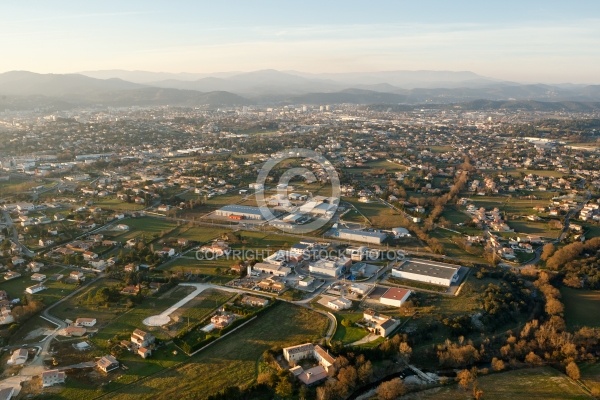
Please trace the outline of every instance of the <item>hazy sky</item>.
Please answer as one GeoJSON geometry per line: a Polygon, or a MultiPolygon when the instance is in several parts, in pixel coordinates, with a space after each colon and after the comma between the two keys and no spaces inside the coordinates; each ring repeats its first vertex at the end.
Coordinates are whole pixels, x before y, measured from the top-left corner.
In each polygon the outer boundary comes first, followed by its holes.
{"type": "Polygon", "coordinates": [[[436,70],[469,70],[487,76],[523,82],[549,82],[600,83],[600,1],[511,1],[402,1],[398,0],[380,1],[283,0],[273,1],[246,0],[242,1],[5,1],[0,2],[0,71],[17,70],[60,73],[104,69],[116,69],[183,72],[249,71],[269,68],[310,72],[344,72],[427,69],[436,70]]]}

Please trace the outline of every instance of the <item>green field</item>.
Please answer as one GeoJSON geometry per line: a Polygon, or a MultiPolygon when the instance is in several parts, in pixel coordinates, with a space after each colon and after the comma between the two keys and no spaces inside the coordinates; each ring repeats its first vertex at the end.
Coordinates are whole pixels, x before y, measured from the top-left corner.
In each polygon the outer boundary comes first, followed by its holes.
{"type": "Polygon", "coordinates": [[[156,269],[158,271],[167,271],[173,274],[184,274],[188,273],[200,275],[209,275],[214,277],[212,283],[215,279],[226,282],[232,279],[232,276],[222,275],[230,270],[231,266],[236,262],[223,257],[219,258],[199,261],[194,258],[194,252],[187,254],[186,258],[180,257],[175,259],[171,262],[167,262],[156,269]]]}
{"type": "Polygon", "coordinates": [[[584,224],[585,229],[585,233],[586,239],[589,239],[595,237],[600,237],[600,226],[598,225],[584,224]]]}
{"type": "Polygon", "coordinates": [[[85,288],[85,290],[54,307],[51,311],[53,315],[61,319],[69,319],[74,320],[79,317],[88,317],[92,316],[97,319],[97,323],[98,327],[102,327],[117,316],[126,310],[124,298],[122,302],[117,304],[113,303],[108,307],[99,307],[94,303],[87,303],[88,297],[93,297],[98,289],[105,287],[113,287],[121,284],[120,281],[105,279],[99,279],[85,288]]]}
{"type": "Polygon", "coordinates": [[[128,203],[116,198],[106,198],[102,199],[94,200],[94,205],[102,208],[111,210],[120,211],[138,211],[143,209],[147,206],[140,204],[132,203],[128,203]]]}
{"type": "Polygon", "coordinates": [[[563,172],[551,170],[541,170],[521,169],[507,169],[508,174],[516,177],[520,177],[522,171],[527,175],[531,174],[536,175],[543,177],[557,177],[559,178],[568,175],[563,172]]]}
{"type": "MultiPolygon", "coordinates": [[[[194,241],[202,243],[208,242],[220,236],[221,234],[229,232],[229,230],[219,227],[207,227],[202,226],[198,227],[183,227],[179,229],[177,233],[177,237],[185,238],[191,241],[194,241]]],[[[169,236],[174,236],[173,234],[169,236]]]]}
{"type": "MultiPolygon", "coordinates": [[[[32,295],[34,298],[43,301],[46,306],[50,305],[62,298],[76,288],[76,284],[58,282],[47,279],[44,283],[47,289],[32,295]]],[[[0,281],[0,290],[5,290],[11,299],[18,298],[22,298],[25,294],[25,289],[40,282],[31,280],[31,273],[24,273],[21,277],[9,280],[9,281],[4,280],[0,281]]],[[[66,276],[67,276],[70,271],[62,268],[53,268],[39,272],[46,275],[48,278],[57,273],[61,273],[66,276]]]]}
{"type": "Polygon", "coordinates": [[[466,213],[456,209],[455,207],[446,206],[441,216],[443,218],[449,221],[453,224],[465,223],[470,221],[471,217],[466,213]]]}
{"type": "Polygon", "coordinates": [[[564,287],[561,290],[562,298],[565,308],[565,319],[568,327],[575,328],[583,326],[596,327],[600,327],[600,320],[598,317],[598,310],[600,310],[600,291],[581,290],[564,287]]]}
{"type": "Polygon", "coordinates": [[[581,374],[581,379],[588,388],[596,395],[600,395],[600,363],[596,363],[594,364],[585,364],[579,365],[581,374]]]}
{"type": "Polygon", "coordinates": [[[430,236],[439,240],[444,247],[445,255],[454,258],[458,258],[474,262],[482,262],[483,247],[479,246],[472,246],[468,247],[469,252],[462,249],[457,243],[457,239],[462,239],[461,235],[459,235],[446,229],[436,228],[430,232],[430,236]]]}
{"type": "MultiPolygon", "coordinates": [[[[192,292],[195,288],[182,286],[178,286],[157,297],[148,297],[131,309],[119,315],[100,330],[93,340],[100,346],[107,347],[107,341],[116,337],[123,339],[128,338],[134,329],[140,328],[150,332],[158,338],[167,339],[174,334],[181,326],[175,326],[171,328],[155,327],[147,327],[141,322],[146,318],[153,315],[159,314],[192,292]]],[[[197,322],[202,319],[211,311],[221,305],[231,297],[231,293],[212,290],[208,290],[199,294],[199,295],[174,313],[185,319],[190,318],[190,323],[197,322]]]]}
{"type": "Polygon", "coordinates": [[[143,217],[139,218],[132,218],[128,219],[123,223],[129,227],[131,231],[138,231],[143,232],[150,235],[157,234],[174,229],[177,225],[176,223],[161,219],[149,217],[143,217]]]}
{"type": "Polygon", "coordinates": [[[539,192],[537,198],[538,199],[522,199],[517,196],[472,196],[468,193],[463,193],[464,197],[469,197],[471,202],[478,208],[481,207],[485,207],[488,211],[496,207],[501,211],[514,215],[525,215],[536,214],[535,210],[533,210],[533,207],[540,206],[548,206],[548,201],[553,194],[550,192],[539,192]]]}
{"type": "Polygon", "coordinates": [[[332,340],[337,341],[341,341],[344,345],[352,343],[365,337],[369,333],[364,329],[359,327],[353,326],[345,327],[342,323],[342,319],[348,320],[354,323],[363,318],[363,314],[359,312],[346,312],[344,313],[336,313],[335,316],[337,320],[337,328],[332,340]]]}
{"type": "MultiPolygon", "coordinates": [[[[67,379],[67,389],[57,396],[43,398],[74,399],[95,398],[102,394],[111,399],[203,399],[230,385],[242,385],[250,383],[256,378],[258,361],[264,351],[271,348],[288,346],[309,341],[317,341],[327,330],[328,319],[313,311],[286,303],[282,303],[269,310],[247,325],[192,357],[185,362],[172,369],[175,357],[168,353],[161,355],[163,366],[169,368],[145,379],[146,373],[155,373],[157,367],[138,370],[137,376],[117,379],[105,386],[102,390],[83,385],[73,379],[67,379]],[[138,377],[139,381],[128,384],[129,380],[138,377]]],[[[139,364],[147,363],[138,357],[139,364]]]]}
{"type": "MultiPolygon", "coordinates": [[[[533,368],[517,370],[477,377],[478,387],[484,391],[484,399],[512,400],[519,399],[560,400],[570,399],[574,400],[593,399],[587,393],[565,375],[550,367],[533,368]]],[[[402,397],[403,400],[431,400],[435,399],[454,400],[461,400],[472,399],[471,391],[466,391],[454,384],[448,386],[410,394],[402,397]]]]}
{"type": "MultiPolygon", "coordinates": [[[[364,215],[374,227],[382,229],[390,229],[396,227],[402,226],[401,222],[403,218],[400,213],[383,204],[374,201],[369,203],[358,202],[356,199],[344,198],[345,201],[353,205],[357,209],[360,214],[364,215]]],[[[350,212],[346,215],[349,221],[362,222],[359,215],[354,215],[350,212]]]]}
{"type": "Polygon", "coordinates": [[[557,238],[559,233],[560,233],[560,229],[550,229],[547,222],[537,221],[531,221],[523,219],[517,221],[515,220],[509,220],[508,225],[517,233],[521,233],[535,235],[548,238],[557,238]]]}

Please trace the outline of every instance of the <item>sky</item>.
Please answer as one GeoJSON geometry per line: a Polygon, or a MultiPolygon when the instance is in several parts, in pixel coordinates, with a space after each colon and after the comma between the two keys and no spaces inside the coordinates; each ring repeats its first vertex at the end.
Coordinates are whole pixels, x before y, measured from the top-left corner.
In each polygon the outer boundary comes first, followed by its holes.
{"type": "Polygon", "coordinates": [[[472,71],[484,76],[519,82],[568,83],[600,83],[600,1],[509,0],[501,1],[478,1],[328,0],[161,1],[31,1],[5,0],[0,3],[0,71],[25,70],[42,73],[71,73],[80,71],[113,69],[203,73],[268,69],[293,70],[313,73],[406,70],[429,70],[472,71]]]}

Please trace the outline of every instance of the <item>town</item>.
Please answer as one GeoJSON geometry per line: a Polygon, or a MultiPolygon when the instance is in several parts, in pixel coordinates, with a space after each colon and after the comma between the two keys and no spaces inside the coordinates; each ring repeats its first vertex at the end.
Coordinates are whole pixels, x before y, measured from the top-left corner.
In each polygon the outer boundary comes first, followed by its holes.
{"type": "Polygon", "coordinates": [[[0,335],[2,339],[0,398],[132,398],[157,391],[164,397],[182,391],[196,399],[267,398],[340,399],[363,394],[393,399],[405,393],[470,390],[475,398],[493,395],[494,379],[509,380],[524,391],[537,376],[550,376],[572,396],[599,396],[600,327],[596,310],[600,307],[598,257],[600,249],[600,113],[499,108],[476,110],[447,106],[388,107],[345,104],[284,106],[83,108],[74,110],[5,111],[0,113],[0,271],[0,335]],[[322,155],[326,163],[299,156],[298,148],[322,155]],[[277,161],[262,180],[258,177],[273,160],[277,161]]]}

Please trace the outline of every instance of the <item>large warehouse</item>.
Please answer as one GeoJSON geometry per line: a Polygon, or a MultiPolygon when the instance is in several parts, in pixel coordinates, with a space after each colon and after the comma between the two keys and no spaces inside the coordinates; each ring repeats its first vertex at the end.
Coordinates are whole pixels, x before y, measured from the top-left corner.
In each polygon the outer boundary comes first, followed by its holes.
{"type": "Polygon", "coordinates": [[[215,211],[217,216],[230,217],[236,217],[240,219],[261,220],[265,219],[258,207],[237,205],[227,205],[215,211]]]}
{"type": "Polygon", "coordinates": [[[449,287],[453,282],[457,282],[459,277],[458,272],[461,266],[419,259],[410,259],[404,261],[399,265],[392,269],[392,277],[412,280],[440,285],[449,287]]]}
{"type": "Polygon", "coordinates": [[[377,231],[369,231],[346,229],[338,229],[337,235],[340,239],[344,239],[348,240],[361,242],[375,244],[380,244],[387,238],[387,234],[377,231]]]}

